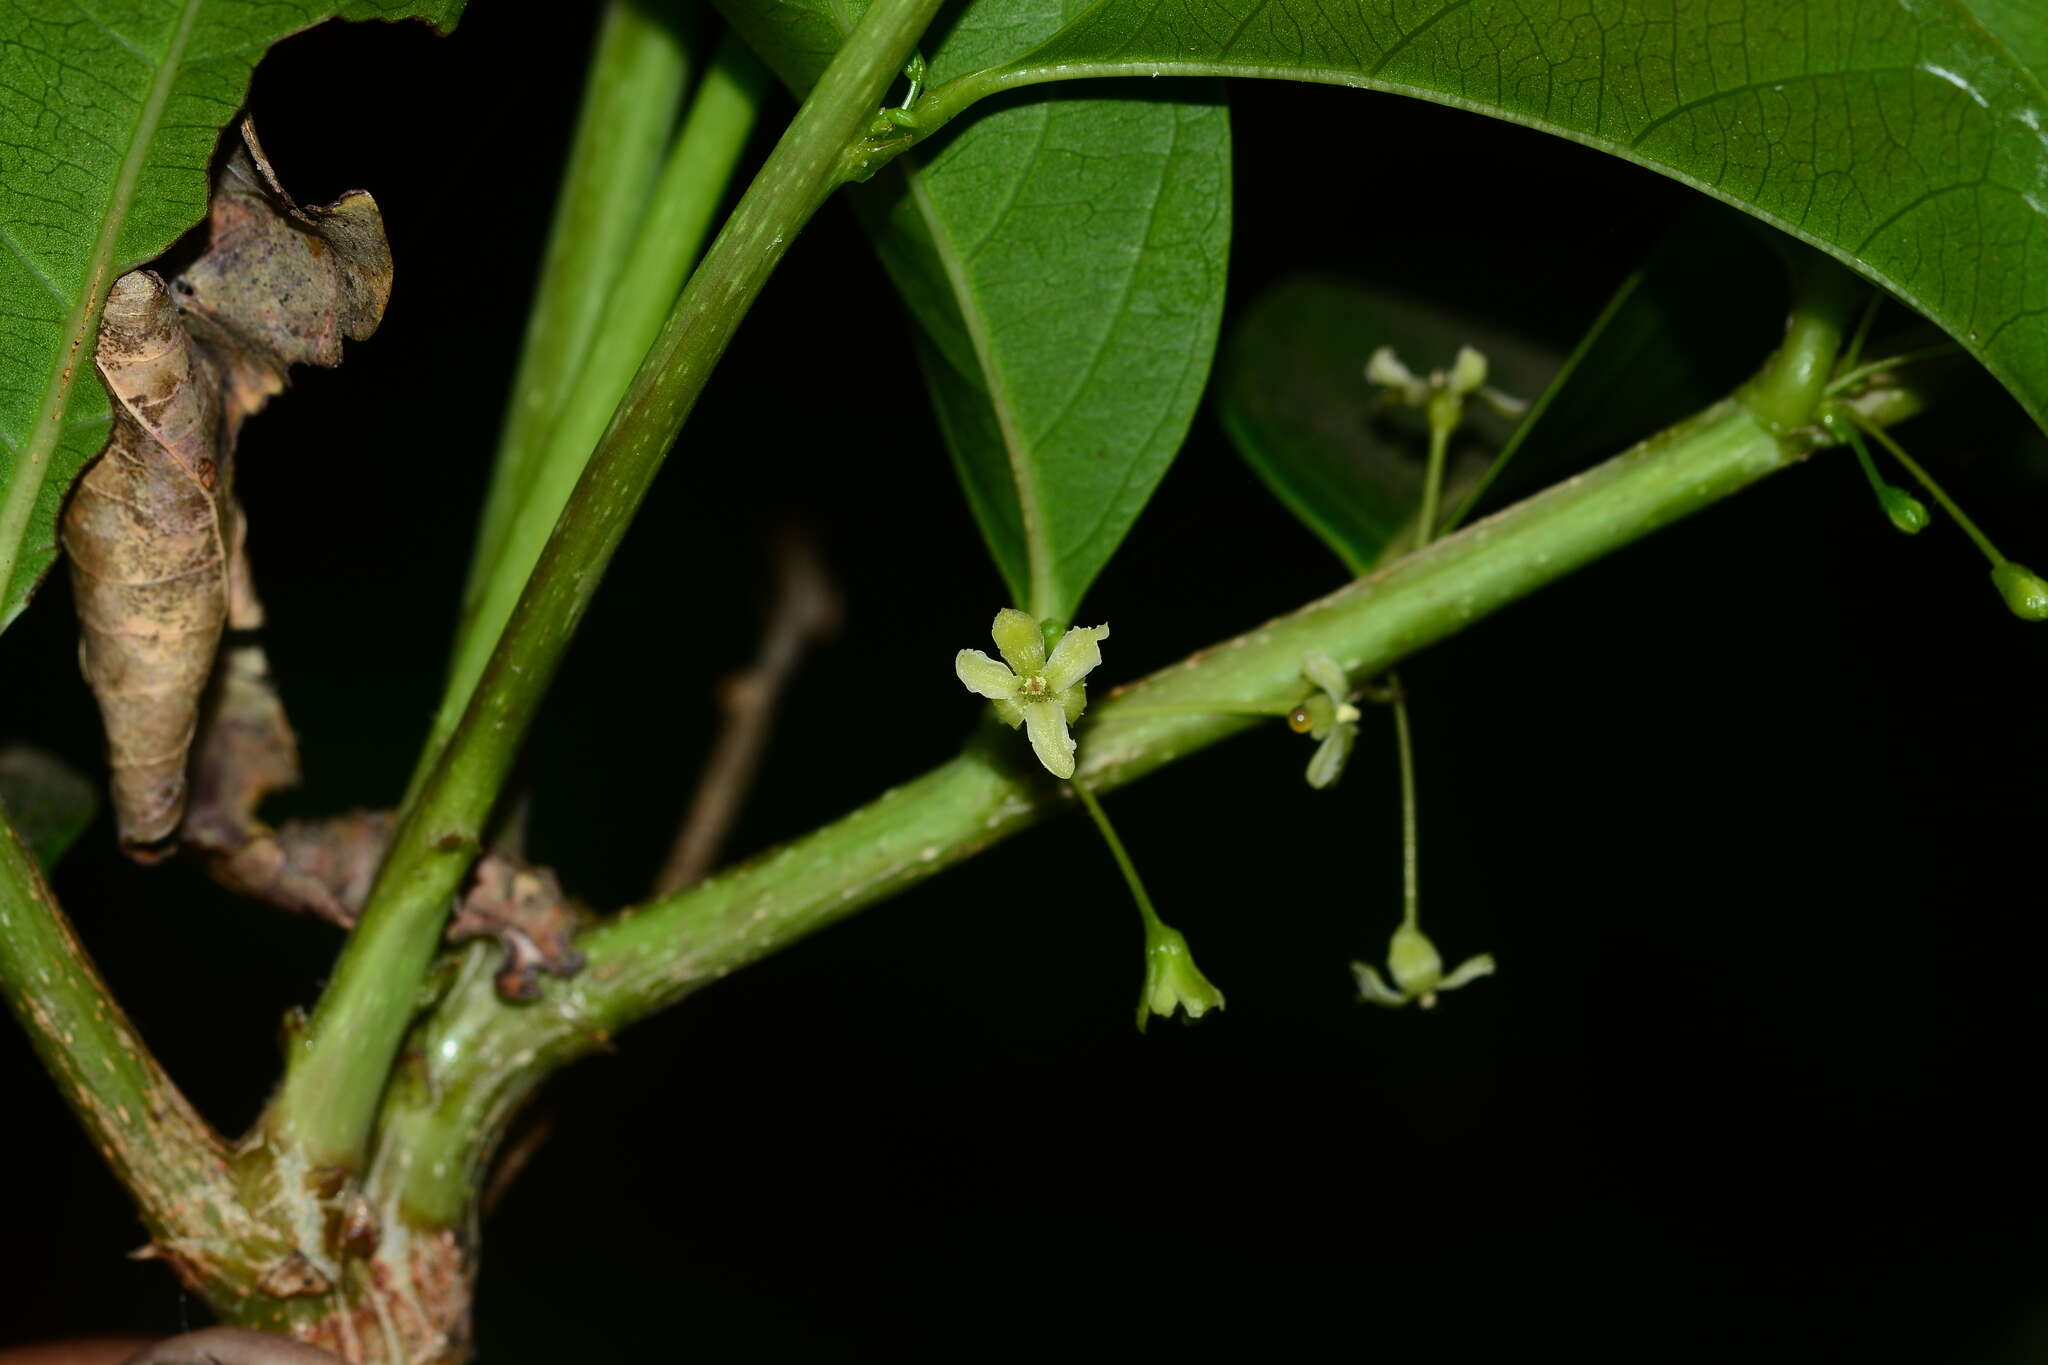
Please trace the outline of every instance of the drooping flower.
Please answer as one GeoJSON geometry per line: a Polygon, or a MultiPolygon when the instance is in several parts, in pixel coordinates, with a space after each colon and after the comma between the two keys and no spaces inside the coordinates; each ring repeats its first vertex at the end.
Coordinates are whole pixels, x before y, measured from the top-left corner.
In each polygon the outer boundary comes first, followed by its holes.
{"type": "Polygon", "coordinates": [[[1190,1021],[1198,1018],[1211,1009],[1223,1009],[1225,1002],[1223,994],[1201,973],[1190,953],[1183,935],[1154,916],[1146,918],[1145,980],[1137,1012],[1137,1027],[1143,1033],[1151,1016],[1169,1017],[1179,1008],[1190,1021]]]}
{"type": "Polygon", "coordinates": [[[1491,954],[1476,954],[1445,975],[1441,957],[1433,944],[1412,922],[1404,921],[1391,937],[1386,965],[1394,983],[1391,987],[1370,964],[1355,961],[1352,966],[1362,999],[1385,1007],[1401,1007],[1413,1001],[1426,1009],[1434,1007],[1439,993],[1455,989],[1495,972],[1497,966],[1491,954]]]}
{"type": "Polygon", "coordinates": [[[1039,761],[1057,777],[1070,780],[1075,770],[1075,748],[1068,727],[1080,718],[1086,706],[1085,676],[1102,662],[1099,642],[1109,636],[1109,626],[1067,628],[1048,655],[1046,637],[1040,623],[1026,612],[1006,607],[994,619],[991,635],[1002,657],[1001,663],[979,650],[960,650],[956,657],[956,675],[969,690],[990,700],[998,717],[1013,729],[1024,725],[1039,761]]]}

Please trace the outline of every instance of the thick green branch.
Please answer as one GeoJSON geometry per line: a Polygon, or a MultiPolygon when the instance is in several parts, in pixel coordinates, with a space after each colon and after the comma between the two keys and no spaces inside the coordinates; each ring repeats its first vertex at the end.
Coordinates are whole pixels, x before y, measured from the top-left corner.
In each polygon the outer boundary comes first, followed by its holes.
{"type": "MultiPolygon", "coordinates": [[[[1045,777],[1013,734],[986,729],[965,753],[822,830],[680,894],[624,912],[579,940],[589,964],[574,980],[551,983],[541,1001],[512,1009],[497,1002],[476,963],[414,1041],[423,1072],[392,1092],[380,1129],[379,1194],[423,1223],[449,1225],[465,1217],[480,1166],[515,1107],[547,1071],[603,1045],[616,1031],[700,986],[921,880],[1065,807],[1073,789],[1045,777]]],[[[1367,677],[1579,567],[1799,460],[1809,443],[1776,435],[1745,407],[1729,401],[1564,484],[1500,513],[1308,606],[1096,701],[1081,732],[1079,781],[1100,792],[1124,784],[1284,710],[1306,694],[1300,660],[1312,649],[1331,653],[1355,679],[1367,677]]],[[[1899,420],[1918,403],[1893,391],[1866,400],[1880,420],[1899,420]]],[[[954,694],[944,660],[933,661],[933,698],[954,694]]],[[[1288,758],[1273,780],[1294,782],[1298,759],[1288,758]]]]}
{"type": "Polygon", "coordinates": [[[844,153],[868,125],[883,93],[927,26],[939,0],[875,0],[800,110],[693,275],[577,484],[458,726],[401,817],[386,860],[265,1122],[273,1147],[323,1167],[358,1167],[383,1088],[457,888],[477,854],[481,831],[560,658],[658,468],[745,313],[801,228],[844,177],[844,153]]]}
{"type": "Polygon", "coordinates": [[[222,1143],[168,1077],[114,1000],[15,833],[0,820],[0,989],[46,1068],[104,1160],[136,1201],[157,1255],[174,1263],[186,1281],[208,1295],[246,1292],[253,1266],[262,1267],[289,1253],[289,1246],[273,1231],[261,1226],[245,1211],[222,1143]]]}

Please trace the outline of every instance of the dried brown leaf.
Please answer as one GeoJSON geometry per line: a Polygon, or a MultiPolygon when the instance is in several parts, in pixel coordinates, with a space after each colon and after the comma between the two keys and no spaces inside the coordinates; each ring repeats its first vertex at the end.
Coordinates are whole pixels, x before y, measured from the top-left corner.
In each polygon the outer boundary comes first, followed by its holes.
{"type": "MultiPolygon", "coordinates": [[[[389,812],[358,811],[323,819],[288,821],[274,829],[260,821],[258,808],[270,793],[296,784],[299,774],[295,741],[259,648],[245,645],[229,651],[211,690],[192,771],[191,799],[182,834],[187,846],[202,856],[211,876],[231,890],[289,911],[311,914],[346,928],[352,925],[366,900],[392,834],[394,822],[389,812]]],[[[566,978],[583,964],[571,941],[583,917],[552,874],[496,852],[482,858],[447,930],[450,943],[486,936],[500,940],[506,955],[496,986],[507,999],[532,999],[542,970],[566,978]]]]}
{"type": "Polygon", "coordinates": [[[342,339],[369,336],[388,301],[391,264],[379,214],[370,196],[356,191],[323,208],[300,208],[284,193],[245,120],[242,139],[215,182],[208,250],[168,287],[153,271],[134,271],[114,283],[94,357],[114,402],[109,444],[81,481],[62,522],[81,623],[81,663],[106,725],[114,804],[123,845],[139,857],[154,858],[178,826],[186,800],[186,761],[224,625],[252,626],[262,620],[242,547],[243,520],[231,494],[233,449],[242,422],[282,388],[291,363],[339,364],[342,339]]]}

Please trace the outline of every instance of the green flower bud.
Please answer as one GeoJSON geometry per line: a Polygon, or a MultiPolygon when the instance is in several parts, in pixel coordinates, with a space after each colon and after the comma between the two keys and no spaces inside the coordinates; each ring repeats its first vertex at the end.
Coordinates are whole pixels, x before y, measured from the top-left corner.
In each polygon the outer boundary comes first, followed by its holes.
{"type": "Polygon", "coordinates": [[[1990,571],[1993,581],[2012,613],[2023,619],[2035,621],[2048,619],[2048,582],[2023,565],[2008,560],[2001,562],[1990,571]]]}
{"type": "Polygon", "coordinates": [[[1894,527],[1904,534],[1916,534],[1927,527],[1930,521],[1928,510],[1916,497],[1893,485],[1881,485],[1878,490],[1879,501],[1894,527]]]}

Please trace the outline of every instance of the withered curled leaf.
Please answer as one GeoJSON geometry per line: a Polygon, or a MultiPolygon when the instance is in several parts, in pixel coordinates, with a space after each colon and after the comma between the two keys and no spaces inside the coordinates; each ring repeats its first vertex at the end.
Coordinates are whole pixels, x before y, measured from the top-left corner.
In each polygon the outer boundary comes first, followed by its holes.
{"type": "MultiPolygon", "coordinates": [[[[300,774],[295,740],[259,647],[243,643],[228,650],[208,692],[191,779],[191,796],[181,838],[219,884],[256,900],[351,927],[366,900],[395,826],[390,812],[358,811],[322,819],[289,820],[272,829],[260,819],[259,808],[269,794],[296,785],[300,774]]],[[[572,942],[585,917],[551,873],[495,852],[482,856],[447,928],[450,944],[484,936],[498,940],[505,954],[495,985],[505,999],[525,1000],[540,994],[539,973],[572,976],[584,962],[572,942]]]]}
{"type": "Polygon", "coordinates": [[[122,844],[138,857],[155,857],[178,826],[186,798],[185,769],[202,698],[225,625],[254,626],[261,618],[243,557],[241,516],[232,496],[232,461],[241,423],[283,387],[291,363],[339,364],[342,340],[371,334],[389,297],[391,262],[378,211],[368,195],[354,191],[326,208],[300,208],[284,193],[245,120],[242,139],[215,182],[206,252],[168,286],[153,271],[134,271],[114,283],[94,357],[114,402],[110,440],[75,492],[62,521],[81,625],[81,662],[106,726],[112,791],[122,844]]]}

